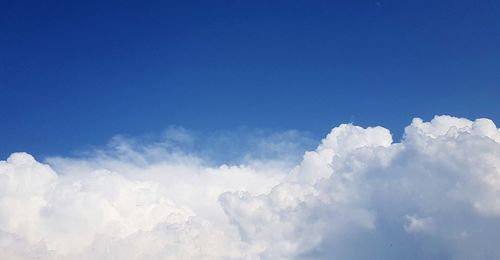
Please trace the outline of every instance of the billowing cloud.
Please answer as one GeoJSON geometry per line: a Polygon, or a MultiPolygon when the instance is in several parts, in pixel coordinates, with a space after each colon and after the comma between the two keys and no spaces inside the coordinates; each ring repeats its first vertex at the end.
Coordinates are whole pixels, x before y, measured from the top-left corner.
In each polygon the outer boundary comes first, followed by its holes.
{"type": "MultiPolygon", "coordinates": [[[[499,259],[500,201],[500,131],[490,119],[471,120],[440,115],[429,122],[416,118],[405,130],[404,138],[398,143],[393,142],[390,131],[381,127],[363,128],[348,124],[334,128],[315,149],[304,153],[302,159],[295,163],[294,152],[306,141],[296,132],[276,133],[269,138],[251,139],[258,145],[251,147],[237,145],[240,150],[249,149],[241,161],[225,164],[207,158],[206,153],[183,150],[177,143],[192,144],[191,134],[183,129],[170,129],[168,137],[163,142],[147,143],[116,137],[111,146],[77,158],[51,158],[41,163],[26,153],[14,153],[5,161],[0,161],[0,259],[322,259],[499,259]]],[[[225,150],[218,148],[217,153],[224,157],[225,150]]]]}

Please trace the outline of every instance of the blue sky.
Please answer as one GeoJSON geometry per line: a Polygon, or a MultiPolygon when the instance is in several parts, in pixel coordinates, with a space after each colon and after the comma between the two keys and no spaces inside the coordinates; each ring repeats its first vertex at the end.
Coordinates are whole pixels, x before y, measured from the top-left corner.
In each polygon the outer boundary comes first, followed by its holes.
{"type": "Polygon", "coordinates": [[[0,1],[0,259],[405,259],[500,259],[500,98],[500,0],[407,1],[241,1],[0,1]]]}
{"type": "Polygon", "coordinates": [[[3,159],[15,151],[27,151],[37,156],[67,154],[84,146],[105,144],[115,134],[139,135],[158,132],[173,125],[204,132],[215,132],[241,128],[307,131],[319,139],[333,127],[343,122],[353,122],[362,126],[383,125],[399,136],[412,118],[417,116],[429,120],[436,114],[448,114],[470,118],[485,117],[500,122],[500,2],[491,0],[477,1],[381,1],[156,1],[141,2],[123,1],[3,1],[0,8],[0,154],[3,159]]]}

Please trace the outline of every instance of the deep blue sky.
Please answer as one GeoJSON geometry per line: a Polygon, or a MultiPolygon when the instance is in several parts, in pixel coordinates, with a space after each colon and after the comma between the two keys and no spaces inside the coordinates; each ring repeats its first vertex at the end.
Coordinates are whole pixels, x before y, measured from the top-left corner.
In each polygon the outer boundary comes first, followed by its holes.
{"type": "Polygon", "coordinates": [[[200,131],[215,131],[233,129],[243,126],[253,128],[305,130],[320,138],[332,127],[342,122],[352,122],[362,125],[381,125],[391,128],[398,136],[413,117],[418,116],[428,120],[435,114],[448,114],[472,118],[488,117],[500,124],[500,1],[493,0],[449,1],[237,1],[115,1],[1,1],[0,8],[0,153],[2,159],[13,151],[26,151],[39,156],[68,153],[89,144],[102,145],[113,135],[122,133],[134,135],[159,131],[172,124],[200,131]]]}

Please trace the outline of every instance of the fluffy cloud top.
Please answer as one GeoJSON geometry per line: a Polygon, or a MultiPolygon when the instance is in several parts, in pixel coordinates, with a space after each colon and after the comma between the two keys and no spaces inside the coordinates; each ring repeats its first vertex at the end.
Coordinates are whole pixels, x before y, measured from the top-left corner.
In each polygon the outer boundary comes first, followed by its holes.
{"type": "MultiPolygon", "coordinates": [[[[295,145],[279,137],[259,144],[273,150],[273,159],[252,156],[240,165],[213,164],[198,154],[184,152],[164,144],[139,144],[123,139],[115,139],[112,149],[98,151],[84,158],[52,158],[42,164],[26,153],[14,153],[5,161],[0,161],[0,259],[319,259],[500,259],[499,235],[500,225],[500,131],[490,119],[469,120],[447,116],[437,116],[428,123],[416,118],[405,130],[405,135],[401,143],[393,143],[390,132],[383,127],[363,128],[352,125],[341,125],[330,132],[315,150],[306,152],[298,165],[291,165],[286,152],[295,145]]],[[[184,132],[174,132],[185,140],[191,140],[184,132]]]]}

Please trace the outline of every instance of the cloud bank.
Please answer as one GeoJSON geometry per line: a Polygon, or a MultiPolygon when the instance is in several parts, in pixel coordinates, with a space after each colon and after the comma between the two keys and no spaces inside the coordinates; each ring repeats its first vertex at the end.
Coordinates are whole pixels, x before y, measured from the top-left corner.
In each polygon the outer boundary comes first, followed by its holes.
{"type": "MultiPolygon", "coordinates": [[[[41,163],[26,153],[14,153],[4,161],[0,161],[0,259],[409,259],[500,259],[499,235],[500,225],[500,131],[490,119],[471,120],[446,116],[437,116],[428,123],[417,118],[406,128],[402,142],[394,143],[390,131],[382,127],[363,128],[349,124],[343,124],[333,129],[314,150],[305,152],[298,162],[289,156],[297,147],[292,140],[300,140],[296,133],[279,135],[264,141],[238,164],[213,163],[200,154],[180,150],[174,142],[190,142],[190,134],[174,128],[165,142],[140,143],[124,138],[115,138],[111,146],[78,158],[53,158],[41,163]]],[[[221,149],[218,153],[232,153],[221,149]]]]}

